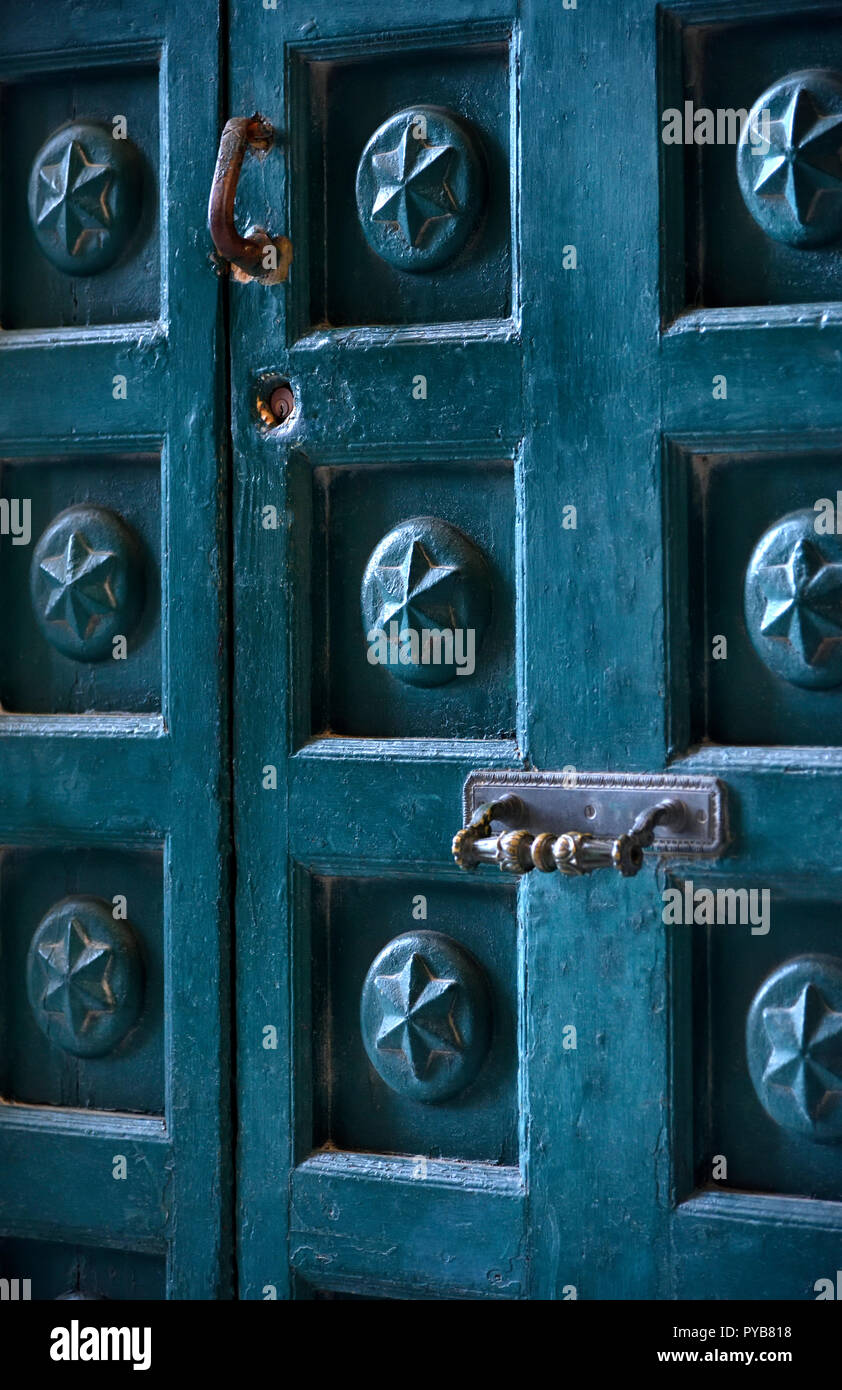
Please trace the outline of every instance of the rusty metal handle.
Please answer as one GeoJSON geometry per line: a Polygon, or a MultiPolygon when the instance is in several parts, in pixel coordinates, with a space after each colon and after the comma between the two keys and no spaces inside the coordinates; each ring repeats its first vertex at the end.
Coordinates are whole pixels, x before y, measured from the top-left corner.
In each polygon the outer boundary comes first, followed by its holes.
{"type": "Polygon", "coordinates": [[[221,136],[208,207],[208,227],[218,255],[230,264],[236,278],[272,284],[286,279],[292,258],[291,244],[286,237],[273,238],[264,228],[250,227],[245,237],[238,232],[233,216],[238,182],[247,147],[262,154],[271,148],[274,138],[273,126],[257,112],[252,117],[233,118],[226,123],[221,136]]]}

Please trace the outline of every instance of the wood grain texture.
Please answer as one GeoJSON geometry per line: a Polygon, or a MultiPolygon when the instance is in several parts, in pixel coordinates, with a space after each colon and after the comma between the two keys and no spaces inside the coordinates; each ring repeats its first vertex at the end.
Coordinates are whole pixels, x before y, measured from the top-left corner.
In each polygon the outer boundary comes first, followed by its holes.
{"type": "MultiPolygon", "coordinates": [[[[838,306],[826,301],[789,305],[780,280],[759,304],[720,303],[740,279],[704,268],[710,303],[689,297],[688,269],[709,230],[697,219],[690,162],[665,157],[656,112],[699,78],[697,97],[723,89],[721,73],[701,71],[719,30],[687,35],[687,26],[744,19],[761,25],[757,74],[737,72],[750,106],[768,54],[784,67],[794,30],[782,4],[656,7],[646,1],[598,12],[525,2],[516,14],[468,7],[452,16],[450,35],[474,42],[482,20],[513,19],[512,195],[518,239],[510,325],[439,327],[412,322],[362,327],[308,324],[309,282],[325,249],[300,211],[310,131],[299,126],[308,62],[326,64],[318,100],[330,100],[329,62],[394,50],[394,66],[423,39],[408,13],[377,37],[365,4],[311,22],[293,9],[284,33],[295,77],[286,96],[287,169],[265,172],[257,206],[287,212],[300,245],[282,313],[254,293],[241,321],[268,327],[257,348],[258,369],[290,374],[302,404],[286,439],[241,444],[261,469],[257,493],[243,475],[242,520],[272,484],[266,452],[285,449],[289,526],[282,597],[257,622],[274,651],[285,620],[290,642],[273,657],[270,681],[292,684],[285,716],[252,669],[257,648],[244,630],[249,700],[264,691],[268,724],[263,746],[242,728],[252,779],[272,746],[285,761],[285,795],[249,791],[239,799],[250,854],[264,871],[275,855],[274,887],[259,886],[275,923],[285,885],[279,865],[295,863],[290,941],[256,925],[255,886],[250,884],[246,942],[274,953],[276,982],[289,1000],[288,1056],[261,1064],[274,1089],[249,1084],[249,1105],[270,1094],[273,1119],[246,1120],[241,1146],[244,1210],[263,1215],[249,1224],[241,1266],[251,1271],[283,1259],[281,1209],[268,1210],[258,1174],[277,1176],[293,1124],[291,1256],[301,1297],[312,1287],[395,1297],[496,1296],[485,1279],[494,1238],[482,1209],[407,1180],[416,1159],[311,1149],[311,1042],[330,1056],[331,1038],[320,1013],[319,919],[307,886],[309,875],[391,882],[397,895],[419,874],[447,879],[446,845],[462,776],[472,766],[590,767],[627,772],[674,766],[717,774],[729,785],[733,838],[709,882],[773,886],[780,934],[765,952],[736,937],[721,969],[699,932],[666,930],[661,915],[664,872],[629,882],[529,882],[520,889],[518,984],[520,1016],[520,1184],[526,1200],[498,1226],[500,1261],[517,1249],[517,1278],[501,1282],[496,1297],[682,1298],[750,1288],[752,1296],[807,1297],[831,1256],[826,1236],[839,1220],[834,1203],[808,1199],[813,1168],[827,1191],[834,1157],[811,1164],[783,1135],[763,1139],[779,1156],[773,1182],[754,1195],[706,1189],[713,1142],[731,1124],[766,1135],[743,1065],[741,1028],[723,1036],[771,963],[811,944],[794,924],[814,922],[812,943],[834,944],[829,922],[838,893],[833,817],[815,811],[832,803],[839,761],[835,748],[789,748],[785,724],[771,747],[706,741],[705,614],[714,555],[698,532],[711,520],[694,501],[692,471],[713,450],[739,461],[766,447],[798,486],[792,459],[806,448],[828,460],[838,446],[838,306]],[[311,720],[311,673],[333,653],[309,606],[320,582],[309,539],[311,468],[429,465],[481,458],[492,437],[515,460],[518,708],[514,743],[337,737],[311,720]],[[421,415],[406,402],[406,379],[435,363],[447,378],[421,415]],[[710,1038],[724,1036],[725,1064],[710,1063],[710,1038]],[[561,528],[562,505],[578,507],[577,530],[561,528]],[[561,1048],[564,1024],[578,1027],[577,1051],[561,1048]],[[713,402],[714,374],[727,375],[728,398],[713,402]],[[562,246],[577,247],[578,269],[562,269],[562,246]],[[767,1241],[789,1270],[766,1270],[767,1241]]],[[[272,85],[242,75],[242,107],[271,100],[272,85]]],[[[729,179],[730,156],[717,156],[700,216],[716,215],[711,179],[729,179]]],[[[241,1037],[257,1049],[257,1015],[241,1000],[241,1037]]],[[[323,237],[353,235],[352,225],[325,222],[323,237]]],[[[245,524],[238,542],[250,557],[257,543],[245,524]]],[[[743,676],[747,709],[761,685],[743,676]]],[[[807,35],[830,9],[812,6],[807,35]]],[[[731,596],[732,622],[740,624],[741,598],[731,596]]],[[[430,27],[429,47],[447,39],[430,27]]]]}
{"type": "MultiPolygon", "coordinates": [[[[459,299],[452,295],[445,313],[423,310],[436,285],[422,278],[388,326],[328,326],[307,319],[324,247],[308,213],[309,104],[337,56],[353,61],[372,129],[390,114],[366,64],[386,55],[393,106],[413,69],[438,83],[437,55],[461,72],[473,113],[481,112],[488,64],[478,64],[472,88],[471,54],[510,32],[511,10],[501,5],[436,6],[422,17],[406,5],[388,30],[371,4],[347,4],[315,19],[296,3],[259,16],[244,3],[232,6],[232,114],[257,108],[275,124],[277,145],[243,187],[244,210],[267,226],[291,229],[294,257],[288,286],[276,289],[231,284],[235,468],[236,836],[238,851],[238,1082],[241,1122],[238,1156],[241,1297],[306,1297],[313,1287],[427,1297],[450,1290],[471,1297],[516,1297],[522,1290],[522,1193],[518,1166],[472,1165],[477,1192],[436,1182],[431,1161],[429,1183],[388,1179],[407,1161],[315,1148],[310,1039],[330,1057],[330,1039],[311,1025],[324,988],[322,944],[342,928],[328,889],[337,876],[353,878],[360,902],[408,903],[420,884],[444,879],[466,893],[449,857],[449,840],[461,812],[460,785],[473,764],[509,765],[519,755],[478,699],[474,720],[486,720],[488,739],[460,737],[458,718],[435,721],[436,699],[429,700],[430,737],[413,737],[395,704],[397,728],[362,738],[339,737],[314,715],[313,682],[326,662],[347,703],[354,689],[355,632],[343,629],[331,642],[313,607],[323,585],[313,483],[314,469],[358,468],[360,501],[349,486],[341,492],[349,554],[365,521],[364,489],[374,488],[378,508],[388,507],[391,488],[407,515],[437,513],[444,497],[459,523],[461,491],[487,462],[513,460],[520,435],[520,339],[518,315],[461,323],[459,299]],[[289,378],[301,404],[289,428],[261,437],[254,418],[254,382],[260,373],[289,378]],[[245,55],[257,22],[271,55],[264,68],[245,55]],[[284,520],[278,532],[260,529],[264,506],[277,505],[284,520]],[[311,873],[328,885],[319,910],[312,910],[311,873]],[[428,399],[412,402],[415,373],[428,377],[428,399]],[[278,790],[262,789],[262,768],[277,765],[278,790]],[[279,1027],[278,1050],[263,1048],[263,1028],[279,1027]],[[424,486],[425,469],[438,478],[438,493],[424,486]],[[343,1212],[337,1225],[322,1215],[334,1205],[343,1212]]],[[[513,47],[504,68],[507,136],[516,139],[513,47]]],[[[347,237],[361,237],[355,221],[329,220],[323,232],[335,256],[347,237]]],[[[363,1135],[365,1095],[355,1095],[345,1114],[346,1133],[363,1135]]],[[[354,554],[340,576],[354,596],[367,556],[354,554]]],[[[354,983],[332,974],[330,989],[342,992],[343,1018],[355,1008],[354,983]]],[[[365,252],[362,286],[347,286],[345,307],[378,272],[365,252]]],[[[330,544],[337,518],[329,510],[325,533],[330,544]]],[[[340,91],[330,120],[343,120],[340,91]]],[[[483,286],[474,283],[473,303],[483,302],[483,286]]],[[[385,916],[372,906],[374,933],[385,916]]],[[[458,1139],[458,1107],[448,1133],[458,1139]]],[[[510,517],[517,491],[508,481],[510,517]]],[[[322,1087],[333,1085],[329,1060],[322,1087]]],[[[458,913],[446,928],[459,935],[458,913]]],[[[515,998],[514,978],[503,986],[515,998]]]]}
{"type": "MultiPolygon", "coordinates": [[[[0,713],[0,844],[121,855],[161,851],[165,974],[164,1103],[159,1116],[35,1104],[0,1106],[0,1257],[20,1261],[33,1238],[56,1279],[54,1250],[115,1249],[137,1260],[137,1284],[157,1289],[163,1258],[170,1298],[304,1299],[329,1293],[393,1299],[809,1299],[838,1263],[841,1181],[835,1147],[774,1127],[754,1092],[745,1061],[745,1015],[764,977],[808,950],[841,956],[835,810],[841,771],[833,691],[771,696],[746,648],[731,663],[735,694],[710,675],[710,622],[727,617],[730,641],[745,643],[740,545],[751,547],[775,510],[835,493],[842,434],[837,250],[807,262],[759,244],[740,202],[731,153],[665,152],[658,109],[691,96],[749,106],[772,78],[813,52],[842,68],[842,27],[830,2],[793,12],[786,0],[608,6],[550,0],[344,0],[315,13],[307,1],[228,0],[222,29],[181,0],[122,13],[114,0],[90,0],[58,16],[27,0],[0,18],[13,120],[34,108],[27,86],[85,98],[85,73],[159,75],[160,269],[97,306],[95,280],[82,295],[52,295],[46,279],[28,308],[39,326],[0,332],[2,458],[44,469],[84,454],[98,467],[160,455],[161,710],[0,713]],[[510,767],[634,773],[668,769],[722,778],[729,790],[731,841],[717,865],[672,861],[633,880],[470,879],[454,867],[452,837],[471,770],[510,767]],[[358,588],[381,533],[434,512],[488,551],[499,669],[485,688],[482,661],[466,698],[395,685],[382,698],[365,662],[358,588]],[[408,284],[378,263],[357,222],[352,168],[372,132],[404,105],[457,106],[486,142],[491,194],[498,201],[472,254],[408,284]],[[464,945],[492,981],[496,1035],[475,1089],[433,1106],[385,1092],[357,1028],[362,978],[397,933],[440,931],[464,945]],[[289,281],[273,286],[217,273],[204,222],[217,138],[227,118],[260,112],[275,128],[273,148],[243,163],[236,218],[293,241],[289,281]],[[661,893],[673,882],[770,888],[774,926],[767,940],[735,928],[666,927],[661,893]],[[269,382],[290,382],[296,406],[287,425],[270,430],[257,412],[269,382]],[[732,1188],[710,1178],[712,1157],[731,1156],[732,1188]],[[109,1176],[113,1153],[126,1153],[131,1180],[109,1176]],[[562,508],[577,507],[577,528],[562,526],[562,508]]],[[[12,323],[25,324],[27,297],[15,285],[12,323]]]]}
{"type": "MultiPolygon", "coordinates": [[[[132,75],[139,60],[156,70],[155,122],[136,133],[155,144],[151,161],[161,173],[151,192],[161,267],[160,283],[138,283],[137,304],[162,306],[141,323],[63,323],[60,299],[52,301],[53,326],[0,334],[2,453],[8,459],[91,453],[102,460],[140,450],[161,452],[161,556],[163,703],[162,715],[106,714],[0,716],[0,760],[3,784],[2,835],[6,844],[106,846],[119,870],[119,853],[134,844],[161,849],[166,1016],[163,1031],[165,1111],[158,1121],[41,1107],[35,1129],[29,1113],[3,1105],[0,1127],[0,1227],[5,1235],[120,1246],[129,1253],[151,1248],[167,1256],[167,1292],[173,1298],[228,1296],[231,1291],[230,1240],[231,1152],[228,1085],[228,813],[225,633],[226,513],[223,397],[220,391],[219,285],[208,258],[205,213],[217,135],[219,34],[215,6],[206,6],[203,23],[183,0],[125,8],[105,0],[55,10],[28,0],[0,17],[3,77],[25,87],[36,79],[58,94],[72,73],[74,103],[84,108],[87,76],[108,73],[132,115],[132,75]],[[123,1151],[129,1163],[126,1181],[112,1179],[112,1157],[123,1151]],[[115,399],[111,384],[118,373],[126,377],[126,399],[115,399]]],[[[157,274],[142,256],[123,273],[143,278],[157,274]]],[[[50,319],[41,294],[39,315],[50,319]]]]}

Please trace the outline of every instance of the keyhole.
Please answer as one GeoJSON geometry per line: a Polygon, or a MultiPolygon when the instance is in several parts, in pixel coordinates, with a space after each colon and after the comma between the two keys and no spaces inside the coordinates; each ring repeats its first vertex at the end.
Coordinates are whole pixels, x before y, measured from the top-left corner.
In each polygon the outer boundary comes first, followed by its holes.
{"type": "Polygon", "coordinates": [[[264,385],[258,393],[257,411],[261,421],[267,428],[274,429],[286,423],[293,414],[296,403],[294,392],[289,381],[276,381],[264,385]]]}

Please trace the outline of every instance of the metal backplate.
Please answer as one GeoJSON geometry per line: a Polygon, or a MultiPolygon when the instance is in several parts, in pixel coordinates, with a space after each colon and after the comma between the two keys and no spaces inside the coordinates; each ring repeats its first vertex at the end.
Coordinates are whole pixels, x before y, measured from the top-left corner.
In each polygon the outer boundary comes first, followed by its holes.
{"type": "Polygon", "coordinates": [[[637,816],[666,797],[679,800],[688,808],[683,828],[659,827],[655,832],[654,852],[715,855],[721,852],[727,840],[726,787],[713,777],[660,774],[622,774],[574,772],[477,771],[470,772],[464,786],[464,810],[466,826],[479,806],[501,798],[509,790],[522,801],[526,813],[516,826],[509,820],[505,828],[524,828],[535,834],[588,831],[598,836],[614,836],[629,831],[637,816]]]}

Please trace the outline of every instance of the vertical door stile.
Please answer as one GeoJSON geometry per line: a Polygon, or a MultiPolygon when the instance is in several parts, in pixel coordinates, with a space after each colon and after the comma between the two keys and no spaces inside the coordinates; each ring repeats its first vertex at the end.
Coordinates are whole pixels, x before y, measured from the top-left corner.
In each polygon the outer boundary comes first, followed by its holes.
{"type": "MultiPolygon", "coordinates": [[[[659,629],[661,525],[658,483],[657,278],[658,256],[657,150],[652,135],[651,87],[655,63],[653,7],[642,3],[593,12],[530,3],[523,7],[522,59],[523,147],[522,236],[525,362],[526,705],[531,765],[546,770],[656,771],[665,766],[662,690],[663,640],[659,629]]],[[[531,1298],[630,1297],[657,1286],[665,1219],[655,1197],[666,1176],[660,1105],[641,1101],[665,1090],[664,933],[651,869],[628,881],[603,874],[560,882],[536,873],[522,886],[527,955],[526,1062],[528,1087],[531,1298]],[[633,1223],[639,1237],[619,1248],[615,1233],[633,1223]]]]}

